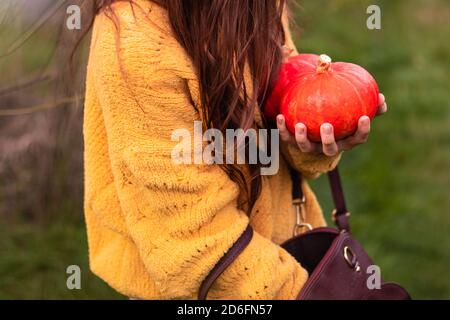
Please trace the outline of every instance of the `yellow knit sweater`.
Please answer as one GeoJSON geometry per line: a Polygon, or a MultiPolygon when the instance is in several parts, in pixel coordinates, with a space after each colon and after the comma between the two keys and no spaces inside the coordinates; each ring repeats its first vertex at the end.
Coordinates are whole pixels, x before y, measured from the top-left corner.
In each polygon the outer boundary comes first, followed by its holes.
{"type": "MultiPolygon", "coordinates": [[[[296,216],[291,203],[291,184],[287,163],[293,165],[307,177],[313,177],[334,167],[339,158],[302,154],[295,146],[283,146],[284,157],[280,162],[279,173],[273,176],[263,176],[262,192],[249,218],[237,205],[239,189],[217,165],[176,165],[171,158],[171,151],[177,143],[170,139],[174,129],[184,128],[193,131],[194,120],[200,120],[199,83],[190,60],[171,32],[166,11],[150,1],[138,0],[134,10],[126,3],[119,2],[113,6],[119,22],[119,32],[111,20],[104,13],[97,17],[94,25],[88,69],[84,126],[85,148],[85,214],[88,234],[90,265],[93,272],[122,294],[140,299],[195,299],[202,281],[213,267],[250,223],[256,231],[251,243],[214,284],[208,299],[294,299],[307,279],[307,273],[291,256],[277,245],[291,236],[296,216]]],[[[306,220],[315,227],[325,223],[315,196],[304,182],[307,201],[306,220]]],[[[288,30],[288,44],[293,45],[288,30]]]]}

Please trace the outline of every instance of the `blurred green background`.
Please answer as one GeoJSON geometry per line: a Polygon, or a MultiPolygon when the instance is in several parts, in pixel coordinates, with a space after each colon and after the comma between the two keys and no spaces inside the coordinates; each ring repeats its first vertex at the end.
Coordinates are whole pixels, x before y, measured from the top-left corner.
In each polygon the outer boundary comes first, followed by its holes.
{"type": "MultiPolygon", "coordinates": [[[[341,164],[341,171],[352,216],[351,220],[354,233],[381,268],[383,278],[402,283],[416,299],[450,299],[450,276],[446,273],[450,266],[450,151],[450,2],[446,0],[398,0],[394,1],[320,0],[304,0],[291,7],[298,27],[293,29],[300,52],[327,53],[335,60],[354,62],[363,66],[374,75],[389,104],[389,114],[375,120],[368,144],[345,154],[341,164]],[[381,30],[368,30],[366,26],[366,9],[372,3],[381,7],[381,30]]],[[[86,299],[123,298],[89,272],[86,239],[81,202],[82,169],[80,165],[81,142],[80,111],[73,111],[72,122],[67,122],[67,107],[63,113],[66,121],[48,134],[55,140],[46,181],[38,183],[32,179],[41,171],[25,161],[24,168],[32,173],[19,180],[20,174],[2,173],[0,166],[1,185],[15,184],[14,191],[17,198],[11,203],[12,193],[0,186],[0,202],[9,204],[0,208],[0,299],[7,299],[86,299]],[[67,290],[65,268],[73,263],[82,268],[82,290],[67,290]],[[46,189],[45,195],[30,199],[23,195],[31,192],[36,195],[46,189]],[[67,137],[68,123],[76,123],[71,128],[72,134],[67,137]],[[67,157],[68,153],[77,153],[74,157],[67,157]],[[59,145],[71,146],[68,151],[59,145]]],[[[37,35],[30,50],[23,49],[20,55],[13,58],[23,66],[22,74],[31,73],[47,60],[49,44],[37,35]]],[[[311,183],[323,205],[325,214],[332,210],[326,176],[311,183]]],[[[32,121],[39,124],[37,116],[0,117],[0,132],[15,137],[8,126],[14,121],[32,121]]],[[[0,58],[0,65],[4,72],[0,88],[6,86],[7,75],[14,77],[18,70],[11,70],[11,63],[0,58]]],[[[0,111],[6,104],[13,105],[27,103],[27,97],[22,94],[17,101],[0,95],[0,111]]],[[[58,116],[58,111],[45,111],[46,119],[58,116]]],[[[8,144],[0,137],[0,149],[8,144]]],[[[36,151],[42,156],[43,146],[36,151]]]]}

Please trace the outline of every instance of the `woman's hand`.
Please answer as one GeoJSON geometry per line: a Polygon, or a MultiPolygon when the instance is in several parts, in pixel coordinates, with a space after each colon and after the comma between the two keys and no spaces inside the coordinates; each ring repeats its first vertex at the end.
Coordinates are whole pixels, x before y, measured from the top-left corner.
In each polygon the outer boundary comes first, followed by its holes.
{"type": "MultiPolygon", "coordinates": [[[[307,133],[307,127],[302,123],[297,123],[295,127],[295,135],[293,135],[287,130],[284,117],[282,114],[277,116],[277,126],[280,132],[281,140],[290,143],[296,144],[302,152],[309,153],[323,153],[328,156],[333,156],[342,151],[346,151],[366,142],[369,136],[371,123],[369,117],[364,116],[359,119],[357,130],[354,135],[342,140],[336,142],[334,136],[334,130],[332,125],[328,123],[321,124],[321,143],[315,143],[308,140],[307,133]]],[[[387,106],[384,95],[380,93],[379,98],[379,108],[377,114],[377,116],[381,115],[387,112],[387,106]]]]}

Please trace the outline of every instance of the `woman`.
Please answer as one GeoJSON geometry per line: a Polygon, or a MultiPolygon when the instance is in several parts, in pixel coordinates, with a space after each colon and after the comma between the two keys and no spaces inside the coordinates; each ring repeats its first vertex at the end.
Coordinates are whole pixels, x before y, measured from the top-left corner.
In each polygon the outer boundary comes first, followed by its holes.
{"type": "MultiPolygon", "coordinates": [[[[127,1],[98,1],[88,66],[84,132],[85,138],[85,211],[88,233],[91,269],[116,290],[130,297],[142,299],[196,299],[201,284],[211,270],[250,224],[255,232],[247,247],[214,283],[208,295],[208,299],[295,299],[308,277],[307,271],[278,245],[291,236],[295,218],[290,191],[291,187],[289,167],[296,168],[305,178],[313,178],[335,167],[340,157],[340,153],[366,141],[370,128],[370,119],[363,117],[354,136],[339,142],[335,142],[332,125],[322,125],[322,145],[308,141],[305,125],[297,124],[295,137],[286,130],[283,116],[278,116],[277,125],[280,130],[282,156],[277,175],[261,176],[258,165],[175,164],[170,155],[178,142],[171,139],[172,133],[179,128],[193,131],[194,121],[202,121],[204,128],[260,129],[267,126],[260,111],[286,52],[296,53],[287,24],[284,1],[262,0],[167,0],[163,1],[135,0],[132,5],[127,1]]],[[[315,227],[325,224],[319,204],[307,184],[303,182],[306,198],[306,222],[315,227]]],[[[387,109],[380,95],[380,114],[387,109]]]]}

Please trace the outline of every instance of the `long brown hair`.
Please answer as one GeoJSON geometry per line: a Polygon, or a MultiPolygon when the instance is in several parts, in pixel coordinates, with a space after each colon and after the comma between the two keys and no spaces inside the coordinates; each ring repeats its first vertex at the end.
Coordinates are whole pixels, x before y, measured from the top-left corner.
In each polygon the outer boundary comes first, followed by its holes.
{"type": "MultiPolygon", "coordinates": [[[[281,47],[285,38],[282,22],[282,16],[285,4],[285,0],[211,0],[207,1],[191,0],[151,0],[167,10],[173,32],[175,36],[192,60],[199,79],[203,121],[206,128],[216,128],[223,132],[227,129],[243,129],[256,128],[255,117],[258,108],[263,105],[282,61],[281,47]],[[247,65],[251,75],[251,88],[247,88],[244,78],[247,65]]],[[[239,165],[222,165],[229,177],[239,185],[245,201],[240,204],[250,213],[260,193],[261,186],[260,165],[247,165],[249,175],[245,174],[239,165]]],[[[113,14],[112,3],[119,1],[128,1],[133,5],[133,0],[93,0],[93,9],[95,14],[103,11],[113,14]]]]}

